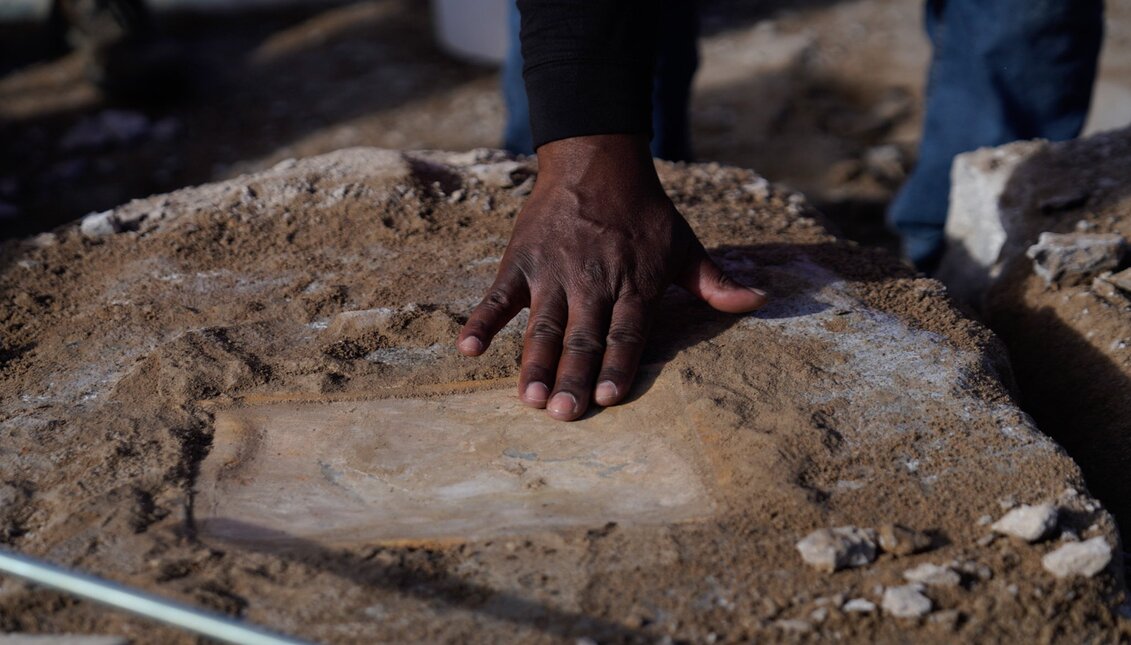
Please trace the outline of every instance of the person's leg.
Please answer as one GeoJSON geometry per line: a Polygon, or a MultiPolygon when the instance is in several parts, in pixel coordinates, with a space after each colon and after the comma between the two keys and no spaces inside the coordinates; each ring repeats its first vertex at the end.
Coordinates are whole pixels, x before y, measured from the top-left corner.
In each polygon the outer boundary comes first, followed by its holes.
{"type": "Polygon", "coordinates": [[[698,45],[699,22],[697,0],[666,0],[660,3],[661,9],[656,66],[653,87],[653,136],[651,147],[653,156],[672,161],[690,161],[692,157],[689,111],[692,80],[699,64],[698,45]]]}
{"type": "Polygon", "coordinates": [[[504,149],[516,154],[533,154],[533,142],[530,122],[528,101],[522,73],[523,63],[519,37],[520,25],[520,15],[515,2],[509,2],[508,25],[509,43],[502,70],[501,82],[506,114],[506,120],[504,128],[504,149]]]}
{"type": "Polygon", "coordinates": [[[924,125],[917,166],[889,209],[889,220],[902,237],[905,256],[921,268],[929,271],[942,253],[950,184],[950,168],[954,155],[981,147],[998,145],[1019,139],[1042,138],[1061,140],[1078,136],[1088,111],[1102,33],[1102,0],[930,0],[927,4],[927,28],[934,50],[929,74],[924,125]]]}

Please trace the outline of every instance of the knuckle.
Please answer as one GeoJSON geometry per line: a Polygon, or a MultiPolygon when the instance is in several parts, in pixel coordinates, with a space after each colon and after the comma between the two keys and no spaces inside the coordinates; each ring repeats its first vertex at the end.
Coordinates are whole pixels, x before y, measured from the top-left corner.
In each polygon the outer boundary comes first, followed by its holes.
{"type": "Polygon", "coordinates": [[[598,381],[609,380],[618,384],[625,383],[631,380],[631,371],[617,366],[607,366],[602,369],[598,381]]]}
{"type": "Polygon", "coordinates": [[[529,333],[529,336],[536,341],[556,341],[563,337],[563,329],[561,324],[558,320],[545,316],[538,316],[532,321],[529,333]]]}
{"type": "Polygon", "coordinates": [[[487,310],[494,312],[503,312],[508,311],[512,308],[513,300],[508,293],[500,289],[492,289],[485,296],[480,306],[487,310]]]}
{"type": "Polygon", "coordinates": [[[559,391],[564,391],[574,393],[579,399],[588,392],[591,385],[590,380],[580,375],[568,374],[570,375],[562,375],[557,379],[556,388],[559,391]]]}
{"type": "Polygon", "coordinates": [[[636,324],[623,324],[615,324],[610,327],[607,338],[609,345],[621,345],[636,346],[643,345],[646,340],[646,336],[642,327],[636,324]]]}
{"type": "Polygon", "coordinates": [[[571,332],[565,339],[563,345],[565,350],[575,354],[588,355],[600,355],[605,350],[605,342],[600,336],[592,331],[585,329],[571,332]]]}

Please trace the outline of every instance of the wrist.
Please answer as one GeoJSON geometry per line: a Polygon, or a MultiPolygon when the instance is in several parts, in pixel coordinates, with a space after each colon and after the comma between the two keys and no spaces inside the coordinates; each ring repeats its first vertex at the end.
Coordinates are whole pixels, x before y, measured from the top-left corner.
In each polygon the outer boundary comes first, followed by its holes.
{"type": "Polygon", "coordinates": [[[640,134],[601,134],[565,138],[543,144],[536,149],[540,176],[550,179],[578,182],[593,179],[594,174],[605,175],[609,173],[641,179],[646,178],[658,186],[658,179],[650,152],[648,137],[640,134]]]}

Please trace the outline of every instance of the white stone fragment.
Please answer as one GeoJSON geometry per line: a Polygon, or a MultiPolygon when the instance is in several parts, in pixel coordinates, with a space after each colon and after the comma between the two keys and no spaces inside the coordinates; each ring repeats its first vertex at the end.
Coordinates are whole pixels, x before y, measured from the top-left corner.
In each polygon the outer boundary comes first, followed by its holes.
{"type": "Polygon", "coordinates": [[[947,249],[938,271],[938,277],[951,288],[952,294],[961,301],[975,302],[1000,273],[1003,264],[1020,244],[1026,228],[1024,206],[1001,199],[1015,170],[1025,162],[1049,147],[1045,141],[1023,141],[995,148],[985,148],[956,156],[951,169],[952,186],[945,231],[948,242],[947,249]]]}
{"type": "Polygon", "coordinates": [[[932,608],[932,601],[923,594],[916,585],[906,585],[895,587],[889,587],[883,593],[882,606],[885,612],[895,617],[908,618],[915,618],[920,617],[930,612],[932,608]]]}
{"type": "Polygon", "coordinates": [[[876,604],[864,598],[854,598],[845,603],[842,609],[848,613],[870,613],[876,611],[876,604]]]}
{"type": "Polygon", "coordinates": [[[1119,234],[1093,234],[1077,233],[1061,234],[1042,232],[1036,245],[1030,246],[1025,255],[1033,260],[1033,270],[1049,284],[1065,282],[1073,284],[1092,277],[1104,271],[1115,269],[1122,259],[1125,242],[1119,234]]]}
{"type": "Polygon", "coordinates": [[[92,239],[96,239],[110,236],[120,231],[121,227],[120,223],[114,215],[112,210],[88,214],[81,220],[80,227],[81,233],[86,237],[92,239]]]}
{"type": "Polygon", "coordinates": [[[806,633],[812,630],[812,625],[806,621],[798,619],[785,619],[776,621],[775,624],[784,631],[799,633],[806,633]]]}
{"type": "Polygon", "coordinates": [[[957,586],[961,581],[960,575],[954,570],[948,566],[942,566],[929,563],[924,563],[916,567],[904,571],[903,576],[908,582],[924,584],[930,586],[943,586],[950,587],[957,586]]]}
{"type": "Polygon", "coordinates": [[[1077,575],[1087,577],[1091,577],[1105,568],[1111,560],[1112,550],[1104,537],[1098,536],[1082,542],[1068,542],[1043,557],[1042,562],[1043,567],[1058,578],[1063,578],[1077,575]]]}
{"type": "Polygon", "coordinates": [[[823,571],[832,572],[842,568],[863,566],[872,562],[876,555],[876,531],[850,526],[828,529],[817,529],[797,543],[796,547],[805,562],[823,571]]]}
{"type": "Polygon", "coordinates": [[[1029,542],[1035,542],[1045,537],[1055,529],[1057,522],[1057,508],[1052,504],[1048,502],[1034,506],[1025,505],[1015,508],[1007,513],[990,527],[995,532],[1019,538],[1029,542]]]}

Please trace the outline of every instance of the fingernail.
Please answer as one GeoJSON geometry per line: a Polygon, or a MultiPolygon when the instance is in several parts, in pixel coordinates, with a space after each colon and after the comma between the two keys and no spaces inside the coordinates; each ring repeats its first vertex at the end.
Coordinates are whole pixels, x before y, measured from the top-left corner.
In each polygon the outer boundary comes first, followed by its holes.
{"type": "Polygon", "coordinates": [[[524,392],[524,398],[527,402],[540,404],[545,403],[549,395],[549,391],[546,385],[540,382],[535,381],[528,384],[524,392]]]}
{"type": "Polygon", "coordinates": [[[768,295],[765,291],[755,288],[751,287],[747,287],[747,289],[756,294],[760,296],[765,297],[768,295]]]}
{"type": "Polygon", "coordinates": [[[611,381],[606,380],[599,383],[595,392],[595,397],[599,403],[603,405],[607,402],[614,401],[618,394],[618,389],[615,384],[611,381]]]}
{"type": "Polygon", "coordinates": [[[568,392],[558,392],[550,401],[547,408],[551,413],[562,415],[568,415],[573,414],[577,403],[576,397],[568,392]]]}
{"type": "Polygon", "coordinates": [[[459,342],[459,348],[462,352],[472,354],[478,354],[482,352],[484,348],[483,342],[478,337],[470,336],[459,342]]]}

